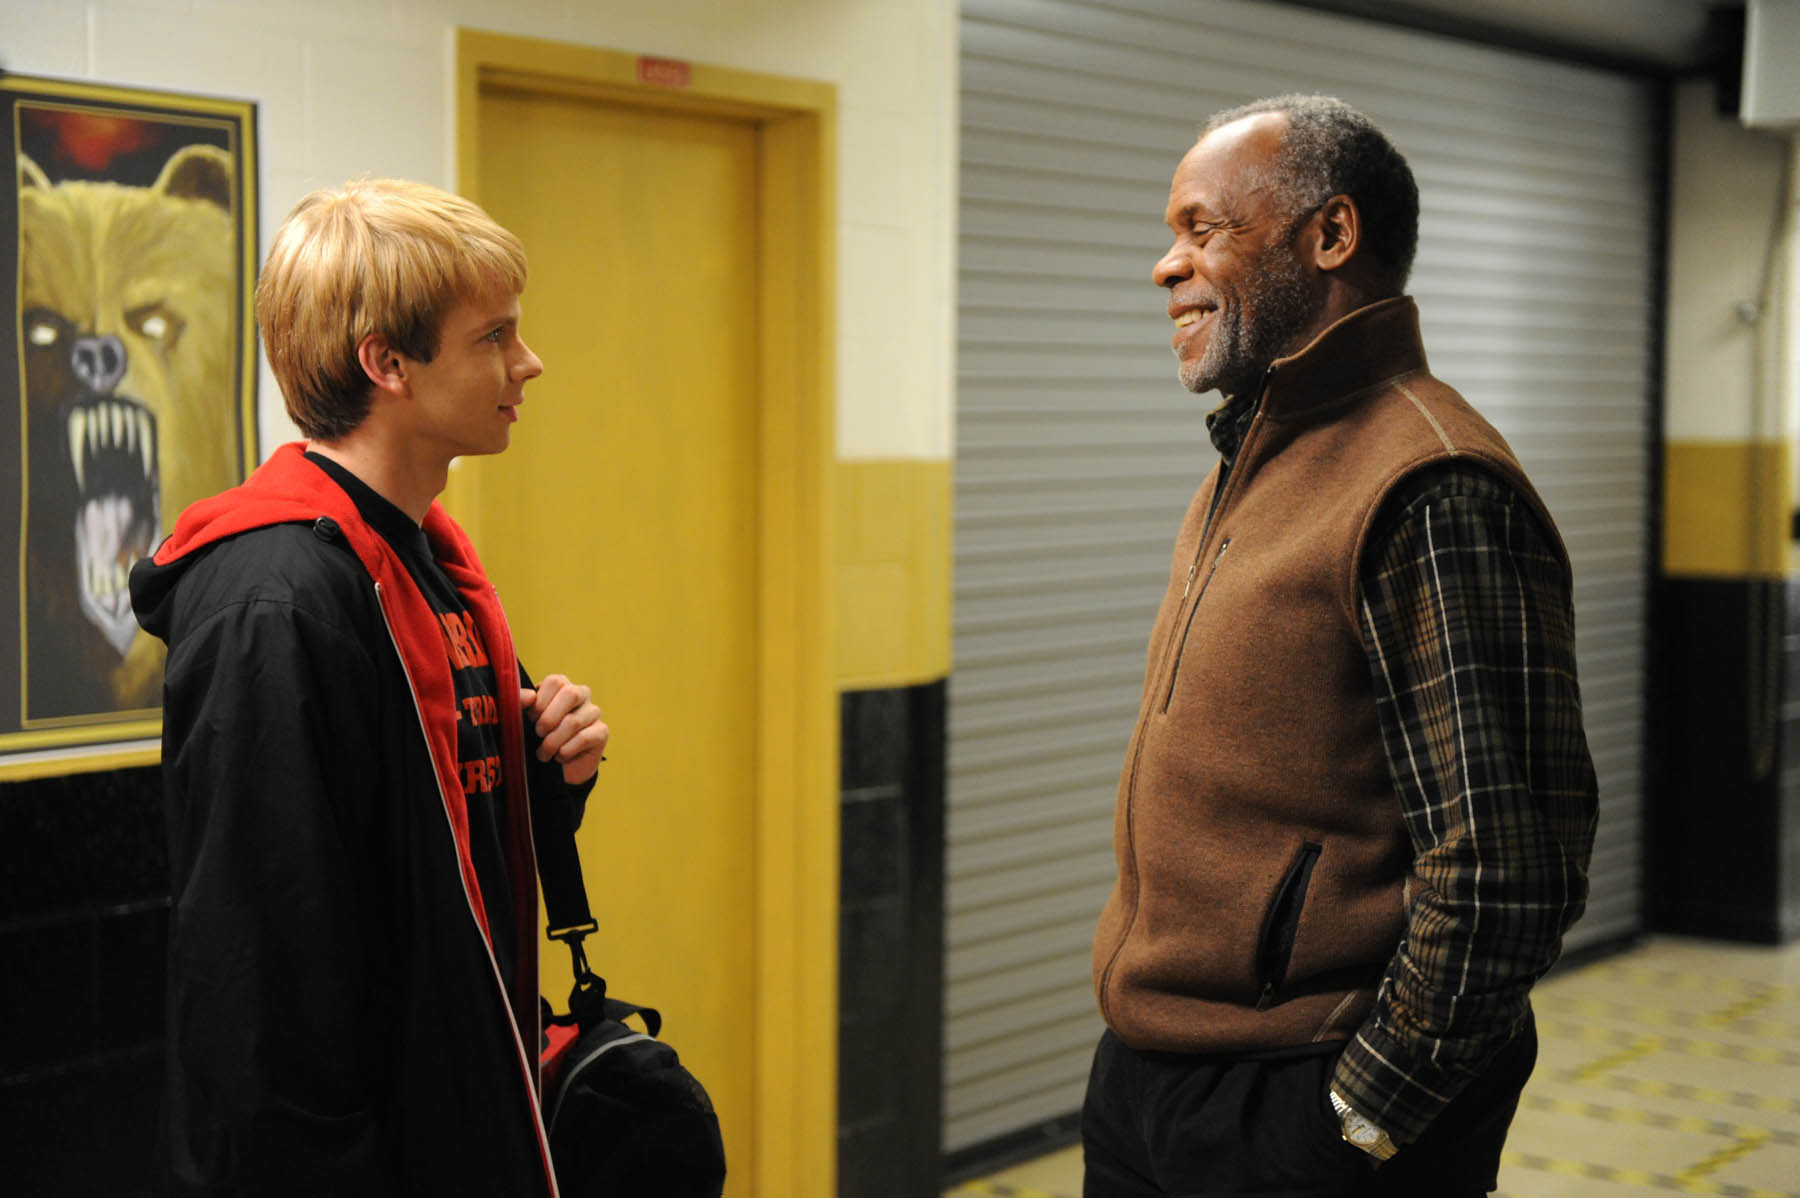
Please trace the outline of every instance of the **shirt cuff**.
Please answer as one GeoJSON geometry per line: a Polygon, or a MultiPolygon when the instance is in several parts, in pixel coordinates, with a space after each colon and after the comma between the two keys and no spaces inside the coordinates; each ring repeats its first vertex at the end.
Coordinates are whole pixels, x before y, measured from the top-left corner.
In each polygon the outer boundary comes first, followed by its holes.
{"type": "Polygon", "coordinates": [[[1385,1131],[1399,1147],[1415,1142],[1450,1102],[1473,1080],[1473,1074],[1446,1069],[1414,1059],[1416,1055],[1403,1040],[1387,1031],[1377,1020],[1371,1020],[1362,1027],[1339,1058],[1331,1085],[1354,1110],[1385,1131]]]}

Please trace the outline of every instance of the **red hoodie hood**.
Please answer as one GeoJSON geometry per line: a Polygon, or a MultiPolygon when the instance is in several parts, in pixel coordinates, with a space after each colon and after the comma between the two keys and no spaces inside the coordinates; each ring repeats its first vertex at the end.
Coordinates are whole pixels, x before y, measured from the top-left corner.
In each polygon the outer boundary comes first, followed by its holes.
{"type": "MultiPolygon", "coordinates": [[[[373,580],[387,591],[415,589],[401,564],[376,531],[363,520],[354,502],[322,469],[305,457],[305,444],[297,442],[283,445],[241,485],[188,506],[149,562],[142,562],[132,571],[131,586],[134,608],[144,629],[166,640],[168,625],[164,605],[195,553],[223,540],[253,530],[283,523],[312,523],[324,516],[333,520],[373,580]]],[[[470,541],[439,504],[433,501],[422,524],[436,558],[458,590],[491,590],[470,541]]]]}
{"type": "MultiPolygon", "coordinates": [[[[305,444],[296,442],[283,445],[241,485],[190,505],[179,517],[175,527],[152,558],[156,566],[168,566],[225,538],[274,524],[298,522],[310,523],[323,516],[336,521],[372,577],[381,582],[391,556],[377,533],[363,521],[353,501],[324,471],[305,457],[305,444]]],[[[433,501],[422,524],[436,555],[446,564],[481,570],[470,542],[437,501],[433,501]]]]}

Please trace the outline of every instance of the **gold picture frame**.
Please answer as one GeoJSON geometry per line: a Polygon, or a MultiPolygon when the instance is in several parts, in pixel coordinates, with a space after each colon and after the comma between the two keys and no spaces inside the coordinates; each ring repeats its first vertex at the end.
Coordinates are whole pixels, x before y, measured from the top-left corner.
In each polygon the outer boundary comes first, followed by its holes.
{"type": "Polygon", "coordinates": [[[240,482],[257,461],[253,300],[257,245],[255,104],[243,101],[6,74],[0,77],[0,120],[17,165],[16,188],[0,189],[0,232],[12,284],[4,293],[0,372],[13,409],[0,417],[17,435],[0,441],[0,528],[17,529],[16,550],[0,556],[0,779],[154,762],[159,751],[162,644],[136,628],[125,582],[132,563],[152,553],[185,505],[240,482]]]}

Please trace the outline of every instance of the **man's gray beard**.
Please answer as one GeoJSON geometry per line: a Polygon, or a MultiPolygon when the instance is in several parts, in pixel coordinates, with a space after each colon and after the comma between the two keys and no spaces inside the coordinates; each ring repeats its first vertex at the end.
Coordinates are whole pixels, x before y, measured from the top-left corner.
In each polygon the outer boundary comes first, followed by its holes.
{"type": "Polygon", "coordinates": [[[1287,243],[1271,248],[1257,264],[1261,268],[1249,283],[1251,304],[1245,304],[1242,297],[1221,294],[1215,329],[1201,358],[1193,363],[1179,361],[1178,372],[1183,385],[1196,395],[1216,388],[1229,397],[1259,384],[1269,365],[1317,315],[1319,301],[1314,297],[1305,271],[1287,243]],[[1245,325],[1245,308],[1254,307],[1255,325],[1245,325]]]}

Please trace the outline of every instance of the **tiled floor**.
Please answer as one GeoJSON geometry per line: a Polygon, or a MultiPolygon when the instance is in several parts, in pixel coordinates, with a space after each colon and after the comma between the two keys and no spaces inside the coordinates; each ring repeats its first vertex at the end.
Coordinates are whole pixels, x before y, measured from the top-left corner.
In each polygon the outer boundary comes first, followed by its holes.
{"type": "MultiPolygon", "coordinates": [[[[1503,1158],[1499,1193],[1514,1198],[1619,1198],[1667,1192],[1755,1198],[1800,1198],[1800,943],[1779,950],[1659,937],[1592,966],[1559,974],[1539,987],[1534,997],[1541,1043],[1538,1065],[1525,1093],[1503,1158]]],[[[1076,1146],[947,1191],[956,1198],[1078,1198],[1081,1186],[1081,1154],[1076,1146]]]]}

